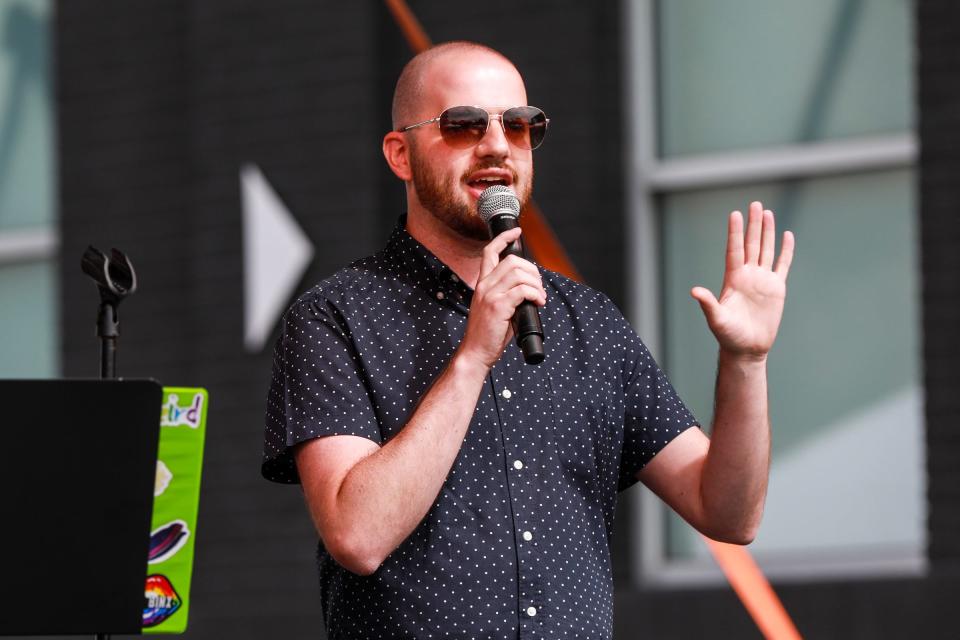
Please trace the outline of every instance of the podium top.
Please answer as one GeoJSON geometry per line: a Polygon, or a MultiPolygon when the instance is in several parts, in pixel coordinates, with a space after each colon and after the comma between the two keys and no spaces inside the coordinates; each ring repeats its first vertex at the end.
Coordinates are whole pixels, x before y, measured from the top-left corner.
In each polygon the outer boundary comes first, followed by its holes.
{"type": "Polygon", "coordinates": [[[0,380],[0,404],[4,409],[0,424],[0,510],[5,518],[0,526],[0,574],[0,635],[34,635],[116,633],[140,633],[144,596],[162,392],[160,384],[152,380],[0,380]]]}

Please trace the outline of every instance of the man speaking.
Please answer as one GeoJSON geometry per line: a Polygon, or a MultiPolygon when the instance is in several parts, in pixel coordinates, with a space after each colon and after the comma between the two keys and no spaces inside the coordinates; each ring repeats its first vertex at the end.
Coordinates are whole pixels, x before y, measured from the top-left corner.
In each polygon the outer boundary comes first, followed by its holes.
{"type": "Polygon", "coordinates": [[[715,539],[744,544],[753,539],[761,517],[768,475],[770,442],[765,362],[780,323],[794,239],[788,231],[774,265],[774,215],[753,202],[746,227],[739,211],[730,214],[725,277],[719,300],[700,286],[693,291],[720,346],[713,436],[708,440],[619,310],[602,294],[505,251],[521,236],[519,227],[493,237],[476,208],[482,191],[494,185],[506,186],[522,204],[531,196],[534,150],[543,142],[549,120],[539,108],[528,105],[523,80],[514,65],[499,53],[476,43],[454,42],[437,46],[411,59],[398,80],[393,101],[393,130],[383,138],[383,153],[392,172],[406,184],[406,210],[384,249],[335,273],[299,298],[286,314],[276,350],[266,418],[264,477],[277,482],[300,483],[321,541],[318,552],[323,612],[329,638],[611,638],[613,590],[609,542],[618,492],[641,480],[699,531],[715,539]],[[525,300],[540,309],[545,359],[529,365],[511,336],[514,312],[525,300]]]}

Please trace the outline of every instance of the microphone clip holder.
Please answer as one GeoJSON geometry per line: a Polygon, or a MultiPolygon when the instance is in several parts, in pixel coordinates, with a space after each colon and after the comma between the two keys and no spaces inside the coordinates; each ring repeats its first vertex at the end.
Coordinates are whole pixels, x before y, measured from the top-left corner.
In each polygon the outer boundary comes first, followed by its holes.
{"type": "Polygon", "coordinates": [[[81,262],[82,271],[96,283],[100,296],[100,302],[97,321],[97,336],[101,341],[100,364],[100,378],[116,378],[116,345],[119,334],[119,322],[118,307],[123,300],[137,290],[137,278],[132,263],[126,255],[114,247],[109,256],[91,245],[84,252],[81,262]]]}

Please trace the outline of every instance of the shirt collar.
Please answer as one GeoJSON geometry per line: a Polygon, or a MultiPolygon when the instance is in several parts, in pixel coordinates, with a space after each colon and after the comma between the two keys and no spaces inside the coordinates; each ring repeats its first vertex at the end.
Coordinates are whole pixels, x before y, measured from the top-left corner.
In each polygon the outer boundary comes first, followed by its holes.
{"type": "Polygon", "coordinates": [[[386,250],[389,256],[395,259],[410,273],[416,275],[428,275],[438,282],[451,271],[446,265],[423,245],[409,234],[406,229],[407,214],[401,214],[387,244],[386,250]]]}
{"type": "MultiPolygon", "coordinates": [[[[460,280],[454,272],[428,249],[408,233],[406,229],[407,214],[401,214],[398,219],[397,224],[388,241],[385,250],[388,257],[419,286],[434,292],[441,291],[459,293],[459,300],[468,305],[472,294],[472,289],[460,280]]],[[[458,298],[455,294],[454,299],[458,298]]]]}

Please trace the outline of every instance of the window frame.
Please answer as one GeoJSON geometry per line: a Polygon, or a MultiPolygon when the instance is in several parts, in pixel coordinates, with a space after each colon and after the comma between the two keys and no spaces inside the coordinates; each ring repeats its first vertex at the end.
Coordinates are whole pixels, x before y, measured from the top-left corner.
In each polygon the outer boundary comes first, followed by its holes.
{"type": "MultiPolygon", "coordinates": [[[[658,151],[658,62],[655,0],[622,0],[625,29],[623,35],[626,139],[625,188],[627,211],[627,274],[631,320],[653,355],[662,362],[662,317],[660,228],[661,216],[657,199],[663,195],[688,190],[808,178],[917,167],[919,145],[915,132],[837,139],[816,142],[661,158],[658,151]]],[[[651,491],[641,490],[631,494],[631,576],[637,586],[694,587],[724,584],[726,578],[710,558],[672,559],[666,554],[666,507],[651,491]]],[[[915,551],[890,551],[853,555],[845,553],[789,554],[766,554],[761,560],[767,576],[786,582],[855,577],[911,577],[924,575],[928,567],[925,538],[915,551]]]]}

